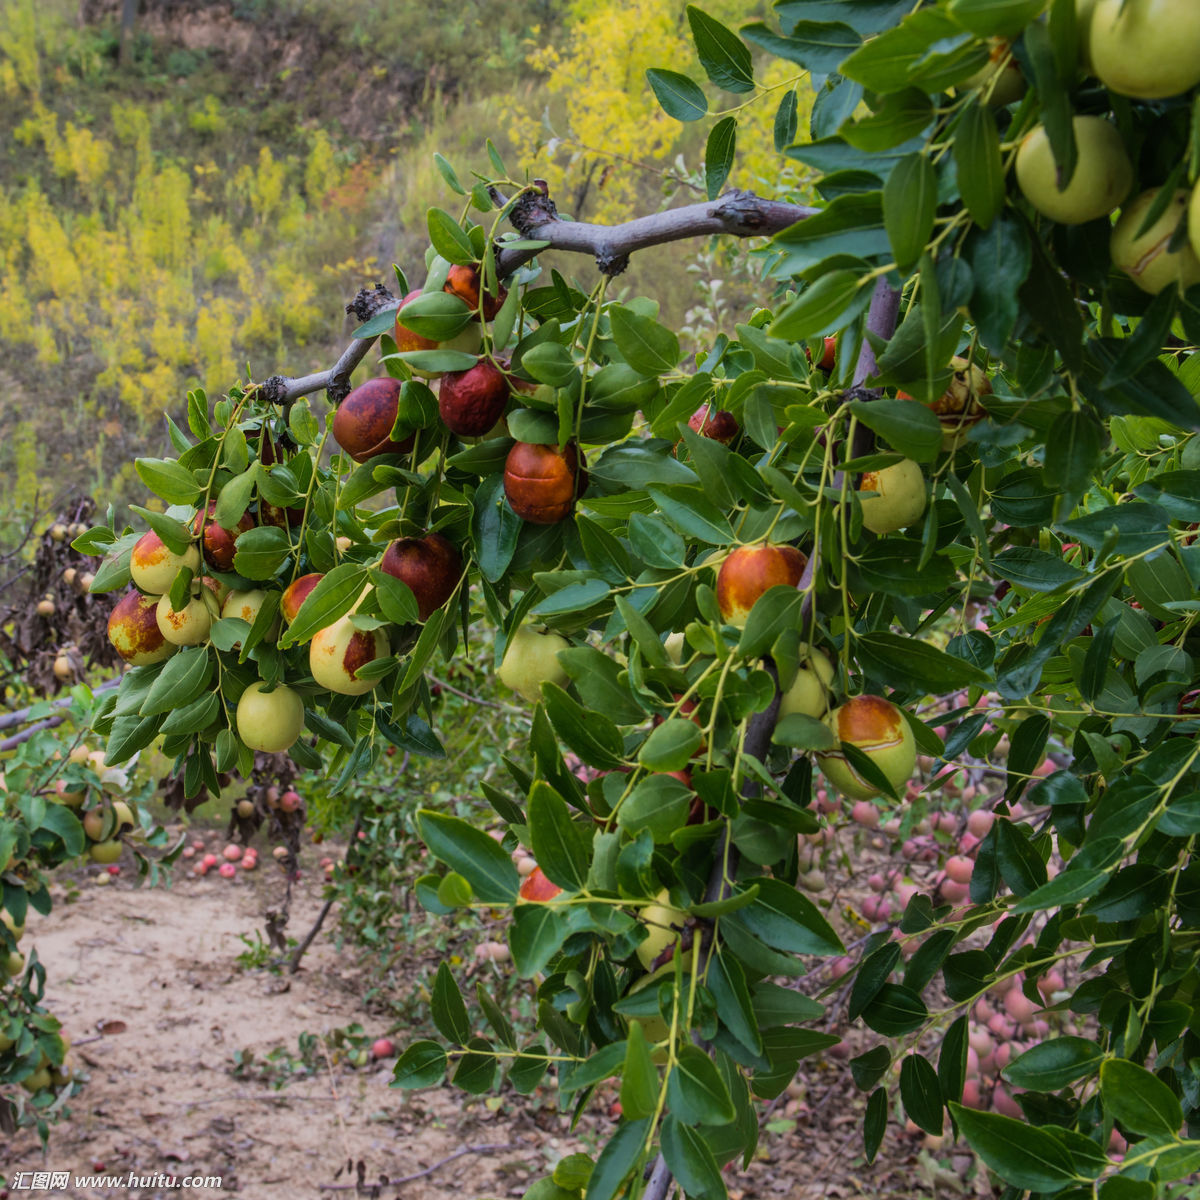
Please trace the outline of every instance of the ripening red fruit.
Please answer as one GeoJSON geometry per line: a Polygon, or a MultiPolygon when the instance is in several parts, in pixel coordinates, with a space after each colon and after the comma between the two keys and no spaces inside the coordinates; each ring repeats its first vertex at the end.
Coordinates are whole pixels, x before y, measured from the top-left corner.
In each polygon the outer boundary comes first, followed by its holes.
{"type": "Polygon", "coordinates": [[[148,665],[162,661],[175,652],[177,647],[165,639],[158,625],[156,613],[159,597],[142,595],[135,590],[130,590],[116,605],[110,615],[107,628],[109,641],[125,660],[135,666],[148,665]]]}
{"type": "Polygon", "coordinates": [[[836,336],[830,336],[824,338],[822,355],[818,363],[819,367],[824,370],[831,370],[834,366],[836,361],[837,341],[836,336]]]}
{"type": "Polygon", "coordinates": [[[481,359],[472,367],[464,371],[446,373],[441,380],[438,401],[439,413],[444,424],[451,432],[464,437],[476,437],[487,433],[502,416],[509,397],[509,384],[503,372],[490,359],[481,359]]]}
{"type": "Polygon", "coordinates": [[[547,525],[564,520],[573,511],[576,495],[586,488],[586,466],[574,443],[570,443],[561,451],[553,445],[517,442],[510,450],[505,465],[504,484],[506,496],[514,512],[529,523],[547,525]]]}
{"type": "MultiPolygon", "coordinates": [[[[450,267],[443,289],[445,292],[459,296],[473,311],[478,311],[480,306],[481,275],[478,266],[470,265],[456,264],[450,267]]],[[[483,296],[482,314],[484,321],[491,321],[496,317],[507,295],[507,290],[501,286],[495,297],[485,292],[483,296]]]]}
{"type": "Polygon", "coordinates": [[[203,529],[201,536],[204,561],[215,570],[227,572],[233,569],[237,541],[241,534],[254,527],[254,518],[248,513],[243,513],[233,528],[227,528],[212,520],[217,504],[217,500],[210,500],[204,515],[197,513],[193,523],[193,533],[203,529]]]}
{"type": "Polygon", "coordinates": [[[289,624],[294,621],[304,601],[324,576],[323,573],[315,572],[301,576],[292,582],[285,590],[281,598],[280,611],[285,622],[289,624]]]}
{"type": "Polygon", "coordinates": [[[351,391],[343,400],[334,417],[332,431],[337,442],[355,462],[362,463],[378,455],[406,453],[412,449],[415,435],[411,434],[401,442],[392,441],[390,434],[397,417],[401,382],[389,377],[378,377],[367,381],[351,391]]]}
{"type": "Polygon", "coordinates": [[[385,552],[380,565],[382,571],[405,583],[413,593],[418,607],[418,619],[423,622],[435,611],[445,605],[453,593],[462,574],[463,566],[459,553],[453,544],[441,534],[434,532],[418,538],[402,538],[393,542],[385,552]]]}
{"type": "Polygon", "coordinates": [[[749,613],[760,596],[772,587],[781,585],[794,587],[798,585],[807,562],[806,556],[790,545],[762,544],[735,548],[722,563],[716,582],[716,596],[723,619],[734,626],[744,626],[749,613]]]}
{"type": "Polygon", "coordinates": [[[532,902],[545,902],[551,900],[564,890],[547,878],[540,867],[535,867],[531,873],[523,880],[518,894],[522,900],[532,902]]]}
{"type": "Polygon", "coordinates": [[[724,410],[720,410],[709,404],[704,404],[697,410],[688,421],[689,428],[699,435],[716,441],[724,445],[729,445],[738,435],[740,428],[733,414],[724,410]]]}

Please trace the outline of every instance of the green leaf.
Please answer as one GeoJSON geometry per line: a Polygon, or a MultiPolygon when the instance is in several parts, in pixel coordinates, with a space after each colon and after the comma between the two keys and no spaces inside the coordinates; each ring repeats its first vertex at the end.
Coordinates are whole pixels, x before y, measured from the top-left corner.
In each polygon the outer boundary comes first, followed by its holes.
{"type": "Polygon", "coordinates": [[[451,263],[459,265],[470,265],[476,261],[476,254],[469,236],[449,214],[437,208],[430,208],[426,216],[431,243],[439,255],[451,263]]]}
{"type": "Polygon", "coordinates": [[[703,1200],[725,1200],[727,1193],[723,1177],[705,1136],[702,1132],[685,1124],[672,1113],[663,1120],[661,1135],[662,1154],[672,1175],[687,1196],[703,1200]]]}
{"type": "Polygon", "coordinates": [[[1027,229],[1011,211],[997,216],[986,229],[974,229],[967,240],[967,261],[973,272],[974,286],[969,309],[976,320],[981,340],[994,353],[1002,353],[1015,327],[1020,311],[1019,290],[1030,269],[1032,253],[1027,229]]]}
{"type": "Polygon", "coordinates": [[[727,1089],[712,1059],[696,1045],[686,1045],[680,1049],[675,1066],[668,1079],[667,1102],[669,1109],[679,1121],[689,1125],[724,1125],[734,1120],[736,1113],[727,1089]]]}
{"type": "Polygon", "coordinates": [[[404,305],[401,324],[416,334],[439,342],[449,340],[468,326],[475,318],[475,313],[460,296],[441,291],[422,293],[404,305]]]}
{"type": "Polygon", "coordinates": [[[592,828],[586,828],[572,818],[567,805],[560,795],[544,780],[535,780],[529,799],[528,818],[530,845],[541,869],[551,881],[570,891],[580,891],[585,885],[591,860],[592,828]]]}
{"type": "MultiPolygon", "coordinates": [[[[791,36],[786,36],[774,31],[762,22],[756,22],[740,27],[741,37],[776,57],[798,64],[814,74],[829,74],[837,71],[842,61],[861,44],[861,37],[848,26],[835,21],[801,21],[793,27],[791,36]]],[[[776,149],[784,148],[777,143],[776,149]]],[[[788,137],[786,145],[793,139],[788,137]]]]}
{"type": "Polygon", "coordinates": [[[940,693],[989,681],[988,673],[966,661],[919,640],[894,634],[881,632],[862,636],[854,643],[856,656],[862,668],[891,686],[904,690],[916,685],[929,691],[940,693]]]}
{"type": "Polygon", "coordinates": [[[1065,1145],[1046,1128],[1040,1128],[998,1114],[975,1111],[952,1102],[949,1107],[954,1120],[970,1146],[1000,1178],[1018,1188],[1049,1193],[1060,1191],[1076,1179],[1072,1158],[1065,1145]]]}
{"type": "Polygon", "coordinates": [[[628,1118],[634,1120],[653,1115],[656,1109],[659,1091],[659,1079],[641,1023],[636,1020],[630,1020],[619,1097],[623,1113],[628,1118]]]}
{"type": "Polygon", "coordinates": [[[994,116],[990,108],[974,100],[964,111],[955,132],[953,149],[960,195],[975,224],[985,229],[990,226],[1004,204],[1004,171],[1001,157],[999,135],[994,116]]]}
{"type": "Polygon", "coordinates": [[[154,681],[139,711],[144,716],[168,712],[191,704],[207,686],[213,672],[213,659],[206,647],[192,647],[182,649],[168,660],[154,681]]]}
{"type": "Polygon", "coordinates": [[[509,933],[509,943],[517,970],[522,978],[532,978],[544,969],[554,956],[561,951],[564,940],[570,931],[567,916],[563,909],[542,903],[529,903],[516,906],[509,933]]]}
{"type": "Polygon", "coordinates": [[[1094,1042],[1083,1037],[1063,1036],[1045,1041],[1022,1053],[1002,1070],[1003,1077],[1010,1083],[1022,1088],[1047,1092],[1056,1091],[1096,1072],[1105,1058],[1104,1050],[1094,1042]]]}
{"type": "Polygon", "coordinates": [[[944,1126],[944,1116],[941,1090],[937,1073],[932,1065],[920,1054],[912,1053],[905,1057],[901,1064],[899,1084],[901,1097],[906,1113],[919,1127],[936,1136],[940,1136],[944,1126]]]}
{"type": "Polygon", "coordinates": [[[768,946],[787,953],[827,956],[844,954],[844,948],[837,935],[813,903],[783,880],[764,877],[754,881],[760,893],[754,903],[733,913],[725,919],[756,935],[768,946]]]}
{"type": "Polygon", "coordinates": [[[701,88],[687,76],[673,71],[651,68],[646,71],[646,77],[660,105],[668,115],[682,122],[695,121],[708,114],[707,100],[701,88]]]}
{"type": "Polygon", "coordinates": [[[467,879],[478,897],[486,903],[509,904],[516,900],[520,882],[520,878],[509,856],[486,832],[457,817],[422,809],[417,814],[418,829],[423,840],[431,853],[467,879]]]}
{"type": "Polygon", "coordinates": [[[271,579],[292,553],[288,534],[276,526],[259,526],[239,534],[235,543],[234,570],[245,579],[260,581],[271,579]]]}
{"type": "Polygon", "coordinates": [[[1046,0],[950,0],[948,11],[963,27],[980,37],[1014,38],[1046,8],[1046,0]]]}
{"type": "Polygon", "coordinates": [[[81,823],[73,811],[64,805],[52,803],[47,805],[38,828],[47,830],[60,838],[67,854],[71,856],[82,854],[88,842],[81,823]]]}
{"type": "Polygon", "coordinates": [[[1109,1059],[1100,1066],[1100,1096],[1105,1109],[1126,1128],[1135,1133],[1150,1136],[1177,1136],[1183,1120],[1181,1103],[1170,1087],[1144,1068],[1124,1059],[1109,1059]]]}
{"type": "Polygon", "coordinates": [[[779,585],[770,588],[759,597],[747,618],[738,643],[737,652],[739,656],[750,659],[758,658],[766,652],[786,630],[799,628],[803,595],[798,588],[786,585],[779,585]]]}
{"type": "Polygon", "coordinates": [[[684,770],[693,755],[700,749],[703,739],[702,731],[691,719],[673,716],[654,729],[643,744],[638,755],[638,762],[649,770],[663,772],[684,770]]]}
{"type": "Polygon", "coordinates": [[[140,479],[151,491],[169,504],[194,504],[200,494],[200,489],[192,472],[173,459],[141,458],[135,460],[135,469],[140,479]]]}
{"type": "Polygon", "coordinates": [[[937,205],[937,181],[933,166],[924,154],[915,153],[903,157],[892,170],[883,188],[883,212],[884,224],[897,264],[903,269],[910,269],[920,257],[933,231],[937,205]]]}
{"type": "Polygon", "coordinates": [[[450,1041],[459,1045],[465,1045],[471,1036],[470,1023],[466,1007],[457,983],[446,962],[442,961],[438,967],[432,990],[431,1001],[431,1016],[439,1032],[450,1041]]]}
{"type": "Polygon", "coordinates": [[[722,89],[735,93],[743,93],[754,90],[753,66],[750,51],[732,31],[697,7],[689,5],[686,11],[699,58],[710,81],[722,89]]]}
{"type": "Polygon", "coordinates": [[[398,353],[394,357],[415,369],[437,374],[468,370],[478,362],[477,356],[463,351],[446,349],[408,351],[398,353]]]}
{"type": "Polygon", "coordinates": [[[931,124],[934,114],[932,103],[925,91],[917,88],[907,88],[896,93],[883,96],[875,112],[843,125],[839,132],[841,137],[854,148],[870,153],[876,153],[909,144],[931,124]]]}
{"type": "Polygon", "coordinates": [[[1081,410],[1072,410],[1061,414],[1054,420],[1046,439],[1044,462],[1044,475],[1046,483],[1070,496],[1078,495],[1086,490],[1092,481],[1101,456],[1102,444],[1102,433],[1098,423],[1091,413],[1081,410]]]}
{"type": "Polygon", "coordinates": [[[353,563],[343,563],[324,575],[303,602],[297,615],[279,641],[281,650],[307,641],[318,631],[327,627],[350,611],[368,582],[370,573],[366,567],[353,563]]]}
{"type": "Polygon", "coordinates": [[[737,130],[736,119],[730,116],[722,119],[711,129],[706,143],[705,156],[705,171],[706,193],[709,200],[715,200],[720,193],[732,168],[735,153],[737,130]]]}
{"type": "Polygon", "coordinates": [[[869,403],[857,400],[851,402],[849,408],[861,423],[885,439],[898,453],[918,461],[931,461],[941,449],[942,433],[940,422],[930,408],[915,401],[882,398],[869,403]]]}
{"type": "Polygon", "coordinates": [[[864,1117],[863,1130],[865,1156],[868,1163],[873,1162],[877,1154],[886,1130],[888,1111],[887,1092],[882,1088],[877,1088],[869,1097],[864,1117]]]}
{"type": "Polygon", "coordinates": [[[407,1048],[400,1057],[395,1066],[391,1086],[407,1090],[438,1086],[444,1078],[448,1059],[444,1049],[433,1041],[426,1040],[417,1042],[407,1048]]]}
{"type": "Polygon", "coordinates": [[[860,274],[844,267],[827,273],[806,288],[778,314],[768,330],[769,335],[782,340],[799,341],[833,332],[840,328],[839,321],[860,294],[860,274]]]}
{"type": "Polygon", "coordinates": [[[644,376],[656,376],[674,369],[680,358],[680,348],[677,336],[670,330],[650,318],[622,305],[614,305],[608,310],[612,324],[613,337],[626,363],[644,376]]]}
{"type": "Polygon", "coordinates": [[[623,1120],[600,1154],[588,1182],[585,1200],[614,1200],[621,1185],[643,1160],[643,1146],[650,1124],[649,1117],[639,1120],[623,1120]]]}
{"type": "Polygon", "coordinates": [[[776,114],[773,131],[775,150],[779,153],[795,139],[798,127],[797,110],[798,103],[795,89],[791,89],[784,94],[776,114]]]}
{"type": "Polygon", "coordinates": [[[241,474],[228,482],[222,487],[214,512],[214,521],[224,529],[235,529],[250,503],[260,468],[257,461],[241,474]]]}

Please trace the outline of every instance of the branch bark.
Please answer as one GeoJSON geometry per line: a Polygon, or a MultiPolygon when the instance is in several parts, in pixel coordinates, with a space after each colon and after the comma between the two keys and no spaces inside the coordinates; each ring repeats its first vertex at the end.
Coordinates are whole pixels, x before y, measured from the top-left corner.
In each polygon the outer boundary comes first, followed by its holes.
{"type": "MultiPolygon", "coordinates": [[[[502,279],[546,249],[593,254],[600,271],[613,276],[627,268],[630,254],[639,249],[718,233],[742,238],[774,234],[820,211],[816,208],[763,199],[747,191],[730,191],[712,202],[698,203],[645,216],[614,226],[568,221],[560,217],[543,181],[535,181],[535,190],[519,197],[512,211],[511,221],[523,238],[547,243],[540,249],[499,250],[497,268],[502,279]]],[[[375,338],[354,339],[330,370],[296,378],[273,376],[261,385],[264,395],[274,403],[288,404],[304,395],[326,390],[335,404],[348,393],[351,374],[365,356],[375,338]]],[[[345,310],[361,323],[384,311],[397,309],[399,300],[380,284],[360,292],[345,310]]],[[[495,190],[492,197],[500,204],[508,202],[495,190]]]]}

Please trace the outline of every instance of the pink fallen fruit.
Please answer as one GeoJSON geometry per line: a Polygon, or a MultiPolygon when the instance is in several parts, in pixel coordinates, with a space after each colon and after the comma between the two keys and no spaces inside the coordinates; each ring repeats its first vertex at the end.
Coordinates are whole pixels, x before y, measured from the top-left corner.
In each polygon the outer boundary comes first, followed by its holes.
{"type": "Polygon", "coordinates": [[[967,1080],[963,1088],[963,1095],[962,1102],[965,1107],[979,1110],[984,1107],[982,1100],[979,1083],[975,1080],[967,1080]]]}
{"type": "Polygon", "coordinates": [[[960,883],[947,878],[941,883],[940,893],[943,900],[950,904],[957,904],[961,903],[969,898],[969,885],[960,883]]]}
{"type": "Polygon", "coordinates": [[[851,811],[852,820],[859,825],[871,828],[876,828],[880,820],[880,813],[871,802],[865,800],[856,802],[851,811]]]}
{"type": "Polygon", "coordinates": [[[389,1038],[383,1037],[374,1041],[372,1048],[372,1056],[376,1059],[381,1059],[391,1057],[396,1053],[395,1043],[389,1038]]]}
{"type": "Polygon", "coordinates": [[[183,848],[181,853],[181,857],[189,859],[193,858],[197,852],[193,846],[188,846],[183,848]]]}
{"type": "Polygon", "coordinates": [[[973,855],[981,843],[981,839],[967,831],[962,837],[959,842],[959,849],[961,854],[966,855],[973,855]]]}
{"type": "Polygon", "coordinates": [[[237,870],[236,866],[231,862],[223,862],[218,869],[221,876],[227,878],[232,878],[236,876],[237,870]]]}
{"type": "Polygon", "coordinates": [[[115,877],[120,875],[120,867],[115,864],[107,866],[107,871],[109,875],[115,877]]]}
{"type": "Polygon", "coordinates": [[[226,846],[223,851],[223,857],[228,862],[235,862],[241,858],[244,852],[242,847],[231,843],[226,846]]]}
{"type": "Polygon", "coordinates": [[[196,839],[191,843],[191,847],[194,851],[199,852],[203,851],[205,848],[205,844],[202,840],[196,839]]]}
{"type": "Polygon", "coordinates": [[[969,884],[975,865],[971,859],[960,856],[955,856],[947,860],[945,870],[948,878],[957,884],[969,884]]]}
{"type": "Polygon", "coordinates": [[[207,874],[209,868],[205,864],[202,860],[194,864],[192,869],[194,875],[202,877],[207,874]]]}
{"type": "Polygon", "coordinates": [[[217,866],[219,861],[218,857],[214,854],[210,853],[204,856],[202,863],[206,869],[211,869],[217,866]]]}
{"type": "Polygon", "coordinates": [[[878,873],[874,873],[868,877],[868,886],[874,892],[881,893],[887,889],[887,882],[882,874],[878,873]]]}
{"type": "Polygon", "coordinates": [[[1024,1113],[1020,1106],[1008,1091],[1002,1087],[997,1087],[993,1095],[993,1107],[996,1112],[1014,1119],[1023,1119],[1024,1113]]]}
{"type": "Polygon", "coordinates": [[[1023,1024],[1033,1019],[1037,1010],[1035,1006],[1024,994],[1019,987],[1014,987],[1005,993],[1004,1000],[1004,1007],[1008,1014],[1019,1023],[1023,1024]]]}
{"type": "Polygon", "coordinates": [[[256,869],[257,863],[257,859],[251,856],[246,856],[241,860],[240,864],[242,871],[248,871],[256,869]]]}
{"type": "Polygon", "coordinates": [[[290,790],[283,793],[279,799],[279,807],[285,812],[291,813],[297,811],[301,805],[301,797],[294,790],[290,790]]]}

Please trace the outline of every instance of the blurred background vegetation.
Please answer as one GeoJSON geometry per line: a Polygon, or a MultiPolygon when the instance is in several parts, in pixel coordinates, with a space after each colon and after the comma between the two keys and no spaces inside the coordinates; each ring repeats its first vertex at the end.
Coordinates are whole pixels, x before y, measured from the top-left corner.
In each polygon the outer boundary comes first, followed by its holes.
{"type": "MultiPolygon", "coordinates": [[[[14,544],[34,513],[51,512],[64,494],[90,493],[100,503],[144,500],[131,462],[166,448],[163,410],[179,415],[189,386],[220,394],[240,377],[303,373],[327,365],[351,329],[342,307],[361,285],[391,281],[394,261],[419,280],[428,207],[455,205],[431,158],[440,150],[464,177],[486,168],[485,138],[491,137],[515,178],[546,177],[562,210],[582,219],[617,221],[673,203],[700,199],[704,129],[680,126],[659,111],[643,77],[648,65],[694,68],[683,4],[670,0],[528,1],[499,9],[483,0],[171,0],[145,5],[122,36],[120,0],[0,0],[0,478],[0,551],[14,544]]],[[[689,269],[680,271],[678,247],[642,254],[618,286],[656,297],[668,318],[699,336],[721,319],[764,299],[753,260],[714,245],[691,247],[689,269]]],[[[731,185],[771,192],[793,188],[771,146],[776,94],[756,103],[757,126],[743,137],[731,185]]],[[[716,0],[712,15],[738,23],[769,7],[716,0]]],[[[587,279],[589,262],[557,264],[587,279]]]]}

